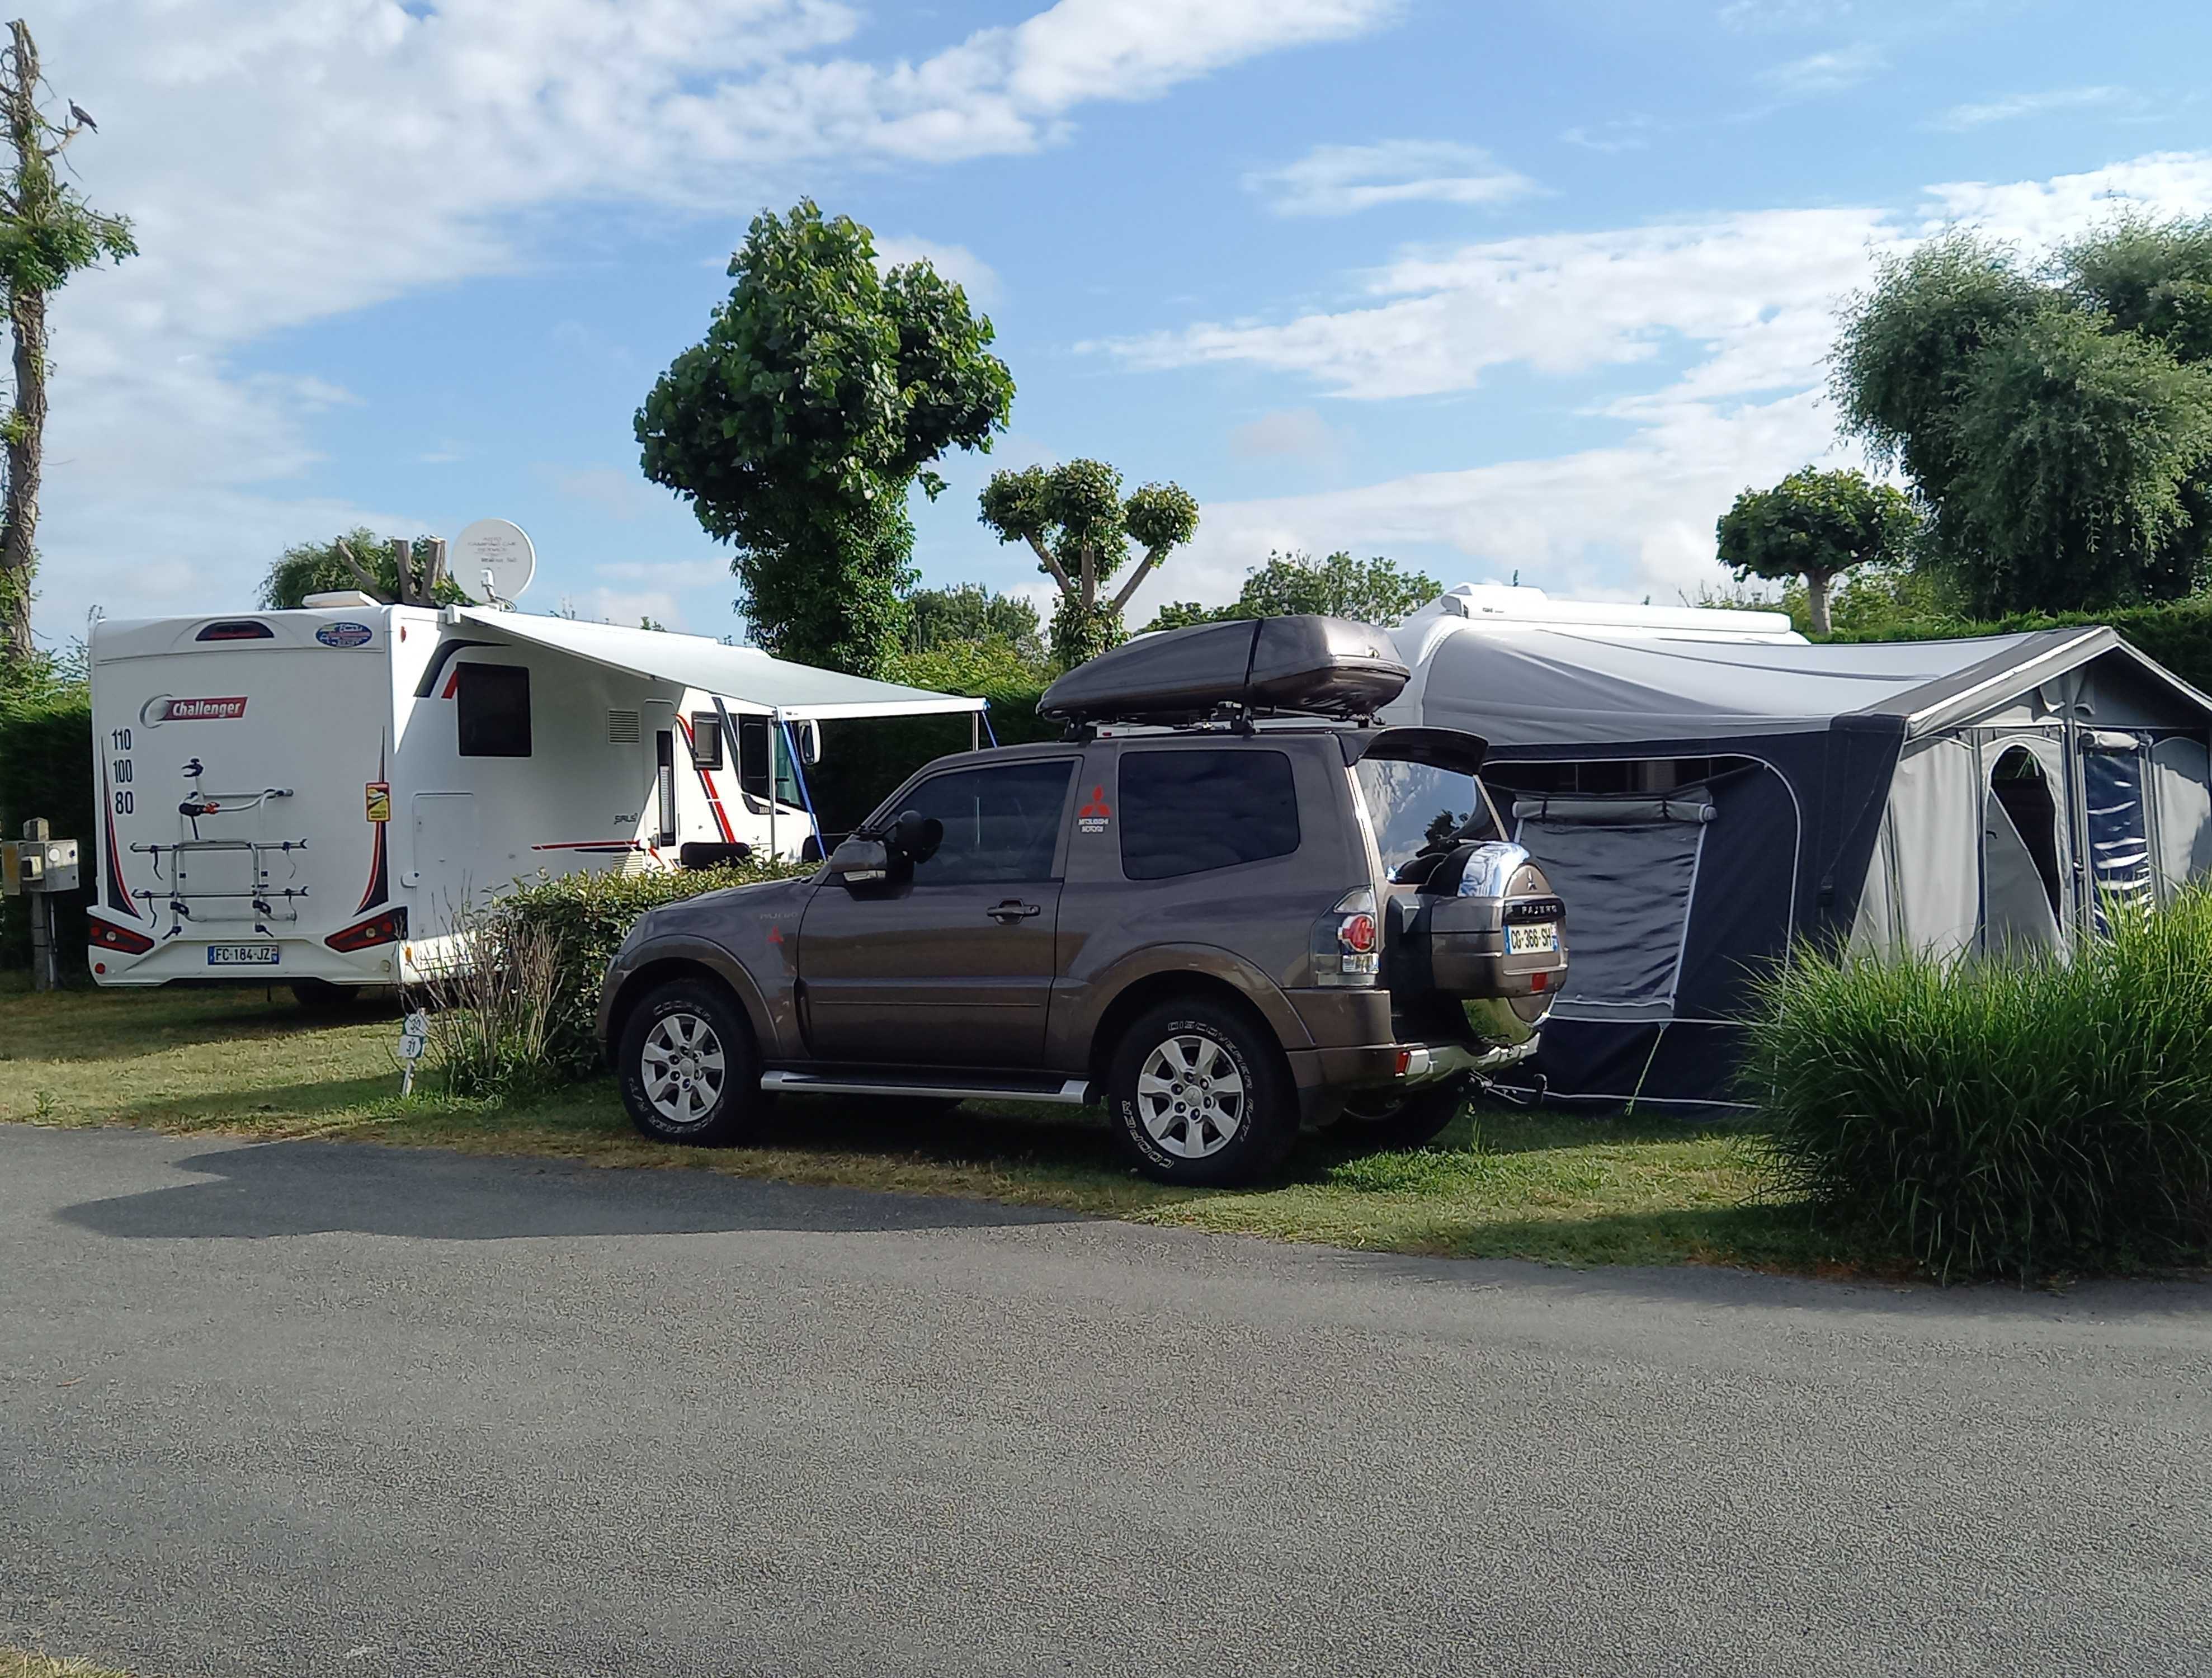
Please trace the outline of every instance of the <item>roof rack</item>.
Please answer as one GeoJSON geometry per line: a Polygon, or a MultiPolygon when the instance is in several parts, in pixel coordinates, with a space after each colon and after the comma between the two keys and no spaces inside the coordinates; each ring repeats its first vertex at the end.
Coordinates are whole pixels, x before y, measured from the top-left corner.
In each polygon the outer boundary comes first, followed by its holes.
{"type": "Polygon", "coordinates": [[[1177,725],[1226,714],[1247,720],[1262,714],[1288,714],[1349,720],[1370,718],[1402,690],[1411,674],[1385,630],[1334,617],[1301,615],[1218,623],[1139,636],[1070,671],[1048,687],[1038,703],[1039,714],[1062,720],[1073,729],[1106,721],[1177,725]]]}

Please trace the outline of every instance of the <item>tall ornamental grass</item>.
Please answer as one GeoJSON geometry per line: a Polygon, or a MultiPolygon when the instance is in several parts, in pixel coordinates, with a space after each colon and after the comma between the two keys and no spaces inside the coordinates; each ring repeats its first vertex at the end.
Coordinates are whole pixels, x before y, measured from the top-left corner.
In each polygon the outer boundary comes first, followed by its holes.
{"type": "Polygon", "coordinates": [[[1765,1108],[1788,1186],[1941,1277],[2038,1274],[2212,1258],[2212,891],[2199,885],[2144,921],[2115,912],[2118,932],[2067,962],[2048,958],[1948,964],[1921,958],[1844,960],[1808,953],[1765,982],[1744,1073],[1748,1097],[1765,1108]]]}

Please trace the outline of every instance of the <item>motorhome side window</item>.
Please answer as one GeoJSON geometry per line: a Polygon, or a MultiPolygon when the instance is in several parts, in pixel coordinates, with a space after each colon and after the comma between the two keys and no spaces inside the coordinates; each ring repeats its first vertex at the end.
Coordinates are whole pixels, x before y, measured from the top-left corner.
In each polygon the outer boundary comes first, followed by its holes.
{"type": "Polygon", "coordinates": [[[736,719],[738,746],[738,778],[741,789],[749,797],[764,804],[770,798],[772,773],[771,756],[772,732],[769,719],[748,716],[736,719]]]}
{"type": "Polygon", "coordinates": [[[714,712],[694,712],[691,716],[691,748],[695,768],[720,770],[723,766],[723,751],[720,717],[714,712]]]}
{"type": "Polygon", "coordinates": [[[529,671],[524,667],[463,662],[455,668],[459,755],[465,757],[528,757],[532,753],[529,671]]]}
{"type": "Polygon", "coordinates": [[[1134,880],[1170,878],[1290,854],[1299,848],[1300,830],[1291,763],[1283,752],[1255,749],[1124,751],[1119,770],[1121,845],[1124,875],[1134,880]]]}

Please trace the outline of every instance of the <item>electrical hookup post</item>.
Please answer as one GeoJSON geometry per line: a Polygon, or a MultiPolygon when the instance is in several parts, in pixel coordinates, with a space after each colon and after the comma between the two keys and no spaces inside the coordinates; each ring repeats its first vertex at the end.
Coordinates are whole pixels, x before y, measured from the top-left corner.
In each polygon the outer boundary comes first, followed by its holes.
{"type": "Polygon", "coordinates": [[[75,891],[79,887],[79,842],[73,839],[53,839],[46,819],[33,818],[24,824],[21,840],[0,843],[0,894],[21,899],[31,928],[33,983],[37,991],[57,989],[60,982],[59,955],[56,936],[55,902],[58,894],[75,891]]]}
{"type": "Polygon", "coordinates": [[[411,1094],[416,1064],[424,1054],[428,1034],[427,1015],[422,1010],[409,1012],[404,1019],[398,1051],[401,1067],[403,1098],[411,1094]]]}

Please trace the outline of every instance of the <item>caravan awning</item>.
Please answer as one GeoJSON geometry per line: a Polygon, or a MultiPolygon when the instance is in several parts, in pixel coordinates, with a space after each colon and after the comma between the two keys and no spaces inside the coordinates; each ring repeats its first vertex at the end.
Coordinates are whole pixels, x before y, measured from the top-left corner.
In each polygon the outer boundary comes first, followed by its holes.
{"type": "Polygon", "coordinates": [[[963,714],[984,711],[987,701],[865,678],[776,659],[756,648],[726,645],[706,637],[475,607],[453,608],[458,620],[511,642],[529,642],[648,678],[669,681],[718,696],[735,709],[780,714],[794,720],[963,714]]]}

